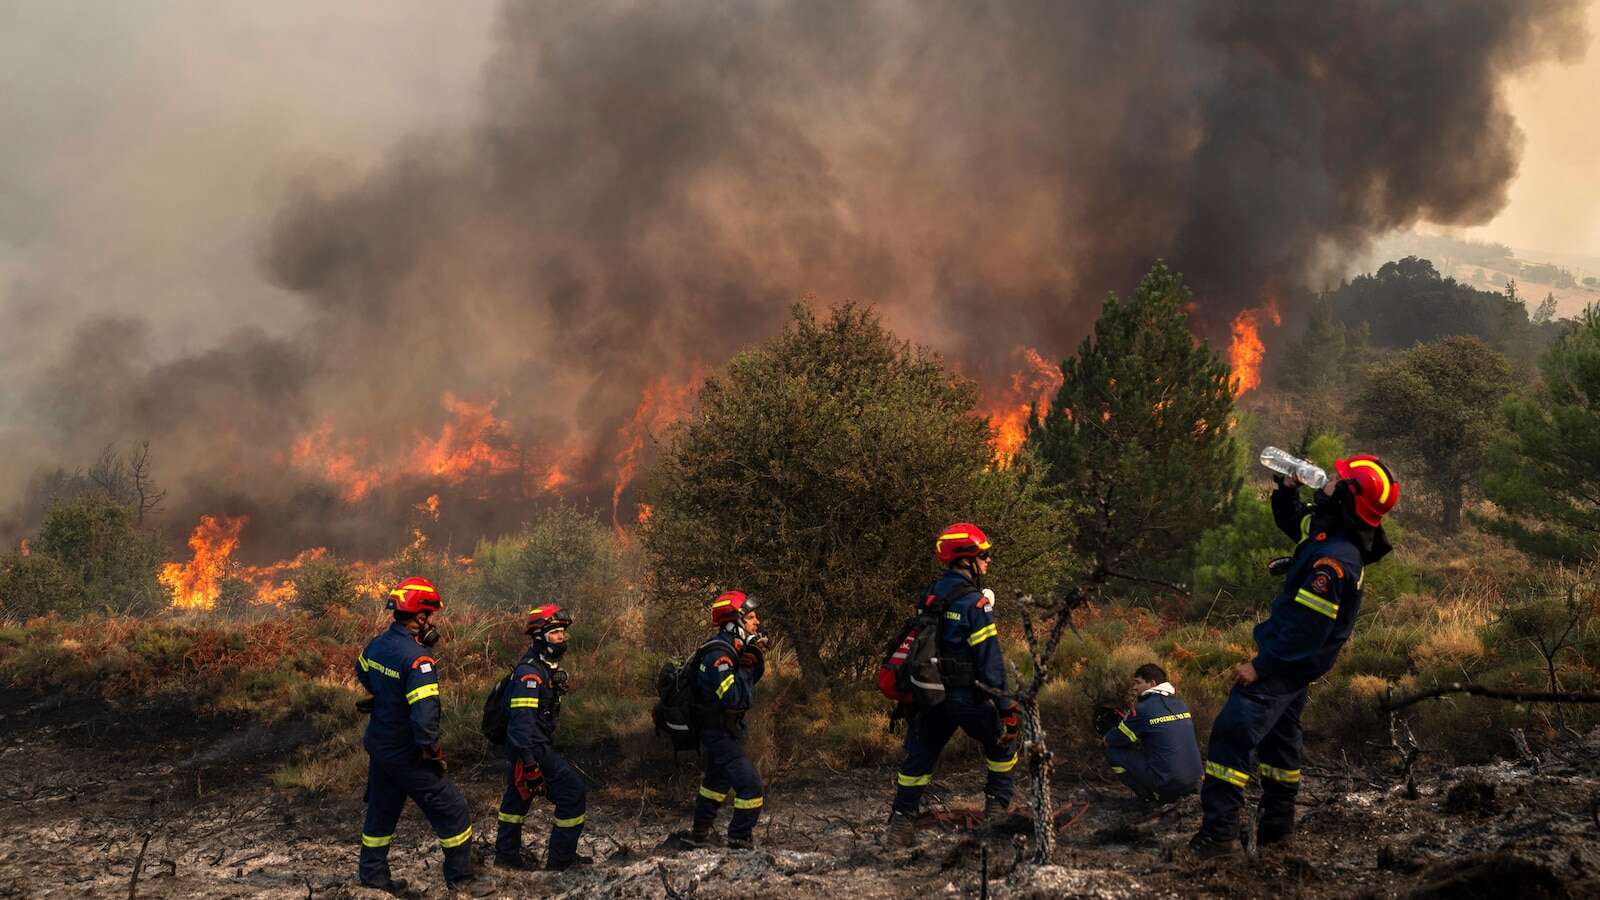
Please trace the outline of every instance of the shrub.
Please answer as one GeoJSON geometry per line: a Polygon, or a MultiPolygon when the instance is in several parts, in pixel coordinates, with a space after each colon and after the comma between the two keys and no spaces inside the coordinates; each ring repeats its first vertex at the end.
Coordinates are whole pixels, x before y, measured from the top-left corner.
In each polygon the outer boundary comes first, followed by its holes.
{"type": "Polygon", "coordinates": [[[0,558],[0,612],[9,617],[18,618],[51,613],[75,615],[83,611],[86,605],[83,584],[76,575],[54,557],[39,553],[27,555],[10,554],[0,558]]]}
{"type": "Polygon", "coordinates": [[[330,555],[307,561],[294,572],[291,579],[295,592],[294,607],[317,617],[324,617],[337,610],[349,611],[354,609],[357,601],[357,580],[351,568],[330,555]]]}
{"type": "Polygon", "coordinates": [[[99,494],[87,494],[55,502],[47,513],[30,556],[52,557],[71,578],[38,572],[51,588],[58,589],[56,610],[64,615],[79,615],[92,609],[134,614],[149,614],[165,607],[169,599],[155,578],[163,556],[158,537],[137,527],[134,510],[99,494]],[[81,592],[71,590],[72,581],[82,585],[81,592]]]}

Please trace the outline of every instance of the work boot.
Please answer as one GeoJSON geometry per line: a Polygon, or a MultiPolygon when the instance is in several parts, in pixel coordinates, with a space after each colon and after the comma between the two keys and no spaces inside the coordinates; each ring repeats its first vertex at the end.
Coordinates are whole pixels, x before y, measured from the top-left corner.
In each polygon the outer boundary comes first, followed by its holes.
{"type": "Polygon", "coordinates": [[[983,813],[983,819],[988,825],[992,826],[1009,816],[1010,805],[992,797],[986,797],[983,813]]]}
{"type": "Polygon", "coordinates": [[[585,867],[594,865],[594,860],[592,856],[580,854],[576,854],[570,858],[564,859],[551,859],[544,868],[548,871],[564,871],[576,867],[585,867]]]}
{"type": "Polygon", "coordinates": [[[1292,828],[1287,829],[1279,828],[1270,828],[1263,826],[1258,828],[1255,842],[1257,847],[1281,846],[1287,844],[1292,838],[1294,833],[1292,828]]]}
{"type": "Polygon", "coordinates": [[[493,863],[496,867],[524,871],[534,871],[540,868],[536,860],[531,858],[526,853],[518,852],[506,854],[496,853],[493,859],[493,863]]]}
{"type": "Polygon", "coordinates": [[[755,843],[752,836],[751,838],[729,838],[726,843],[727,848],[738,850],[751,850],[755,848],[755,843]]]}
{"type": "Polygon", "coordinates": [[[359,880],[358,884],[362,887],[375,890],[383,891],[397,897],[407,897],[408,882],[404,879],[395,879],[385,875],[381,877],[368,880],[359,880]]]}
{"type": "Polygon", "coordinates": [[[474,873],[447,885],[447,890],[453,895],[462,895],[476,897],[483,897],[488,896],[496,891],[497,887],[494,881],[480,874],[474,873]]]}
{"type": "Polygon", "coordinates": [[[883,836],[883,845],[889,849],[910,849],[916,846],[916,825],[912,816],[898,812],[892,812],[883,836]]]}
{"type": "Polygon", "coordinates": [[[1218,837],[1205,832],[1201,832],[1195,835],[1188,844],[1189,850],[1199,859],[1210,859],[1236,853],[1239,849],[1239,843],[1232,837],[1218,837]]]}
{"type": "Polygon", "coordinates": [[[688,846],[699,849],[720,847],[724,846],[722,836],[708,828],[704,830],[693,830],[689,836],[684,839],[684,843],[688,846]]]}

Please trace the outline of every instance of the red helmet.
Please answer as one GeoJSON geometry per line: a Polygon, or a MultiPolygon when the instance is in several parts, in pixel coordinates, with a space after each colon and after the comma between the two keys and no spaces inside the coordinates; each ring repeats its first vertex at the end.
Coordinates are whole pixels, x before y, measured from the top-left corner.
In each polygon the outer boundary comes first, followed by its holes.
{"type": "Polygon", "coordinates": [[[395,589],[390,591],[386,607],[400,613],[436,612],[442,609],[442,600],[435,586],[428,580],[418,577],[408,577],[400,582],[395,589]]]}
{"type": "Polygon", "coordinates": [[[963,558],[977,558],[986,554],[991,549],[991,544],[986,534],[974,524],[963,522],[958,522],[945,527],[941,532],[936,542],[936,553],[941,562],[948,564],[963,558]]]}
{"type": "Polygon", "coordinates": [[[1357,515],[1369,525],[1376,527],[1380,525],[1383,517],[1395,506],[1399,498],[1400,488],[1389,469],[1376,456],[1369,454],[1360,454],[1336,460],[1335,469],[1340,479],[1353,482],[1354,506],[1357,515]]]}
{"type": "Polygon", "coordinates": [[[574,619],[556,603],[547,603],[528,610],[524,633],[531,636],[542,634],[548,631],[570,627],[574,619]]]}
{"type": "Polygon", "coordinates": [[[712,624],[717,626],[737,620],[742,617],[744,613],[755,610],[758,602],[739,591],[728,591],[718,596],[710,606],[712,624]]]}

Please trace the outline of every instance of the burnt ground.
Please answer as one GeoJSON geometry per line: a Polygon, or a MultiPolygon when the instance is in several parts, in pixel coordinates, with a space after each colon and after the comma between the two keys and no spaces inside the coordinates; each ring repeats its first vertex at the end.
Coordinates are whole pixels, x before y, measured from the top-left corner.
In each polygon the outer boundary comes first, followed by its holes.
{"type": "MultiPolygon", "coordinates": [[[[1304,784],[1301,833],[1292,846],[1211,861],[1194,861],[1182,847],[1199,820],[1196,800],[1151,814],[1111,787],[1063,779],[1056,787],[1065,827],[1050,867],[1014,866],[1023,838],[977,835],[931,815],[917,851],[888,854],[874,844],[893,785],[889,771],[770,776],[758,851],[677,850],[671,835],[685,827],[697,776],[689,759],[680,760],[669,786],[617,777],[592,789],[585,847],[601,864],[580,874],[497,873],[500,897],[673,898],[980,896],[987,859],[989,893],[996,897],[1281,896],[1567,897],[1600,894],[1600,737],[1599,733],[1539,759],[1426,772],[1414,801],[1387,773],[1321,772],[1304,784]]],[[[345,796],[315,798],[271,787],[271,767],[316,735],[305,725],[262,726],[197,717],[178,704],[112,712],[97,701],[0,695],[0,801],[0,897],[381,897],[352,884],[362,808],[359,788],[345,796]]],[[[408,811],[390,854],[395,874],[421,887],[416,896],[442,896],[438,848],[418,814],[408,811]]],[[[980,801],[981,769],[975,747],[955,743],[929,797],[936,812],[970,808],[980,801]]],[[[482,849],[492,840],[499,789],[496,767],[484,763],[455,773],[476,810],[475,840],[482,849]]],[[[541,833],[549,808],[536,805],[529,834],[541,833]]]]}

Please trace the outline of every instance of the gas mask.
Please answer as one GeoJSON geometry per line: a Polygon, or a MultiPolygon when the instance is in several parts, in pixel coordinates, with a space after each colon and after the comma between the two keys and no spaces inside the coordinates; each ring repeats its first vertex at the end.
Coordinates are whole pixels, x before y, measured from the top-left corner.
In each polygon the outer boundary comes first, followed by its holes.
{"type": "Polygon", "coordinates": [[[414,637],[420,645],[431,648],[439,642],[442,633],[432,624],[431,620],[418,621],[418,629],[414,637]]]}

